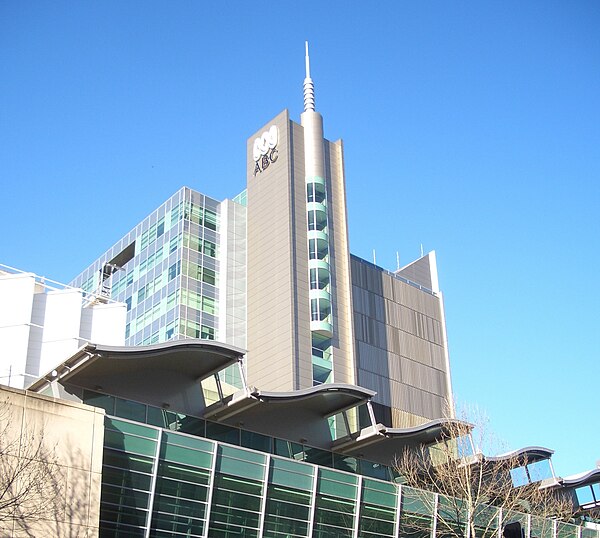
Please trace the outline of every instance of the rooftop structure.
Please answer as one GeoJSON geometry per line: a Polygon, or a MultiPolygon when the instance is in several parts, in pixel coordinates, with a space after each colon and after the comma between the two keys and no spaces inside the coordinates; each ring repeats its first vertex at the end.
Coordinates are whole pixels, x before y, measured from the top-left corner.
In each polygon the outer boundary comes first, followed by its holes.
{"type": "Polygon", "coordinates": [[[85,342],[92,341],[105,344],[118,345],[124,343],[125,305],[112,300],[99,290],[97,294],[90,294],[69,286],[0,264],[0,383],[21,388],[27,386],[41,375],[46,373],[85,342]]]}

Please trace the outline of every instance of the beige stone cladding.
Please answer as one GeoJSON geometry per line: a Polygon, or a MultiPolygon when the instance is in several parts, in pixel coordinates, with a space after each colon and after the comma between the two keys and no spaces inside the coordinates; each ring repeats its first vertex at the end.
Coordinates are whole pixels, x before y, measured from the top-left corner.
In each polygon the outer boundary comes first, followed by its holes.
{"type": "Polygon", "coordinates": [[[337,141],[333,143],[325,140],[325,161],[326,167],[329,210],[328,222],[333,239],[331,246],[331,265],[333,305],[333,319],[334,331],[333,348],[334,382],[356,384],[356,367],[354,357],[353,313],[351,288],[350,263],[346,201],[343,149],[342,141],[337,141]]]}
{"type": "Polygon", "coordinates": [[[302,128],[290,121],[286,109],[248,139],[247,228],[248,265],[247,326],[247,367],[248,381],[264,390],[292,390],[313,384],[310,358],[310,343],[308,290],[307,247],[302,128]],[[256,163],[253,158],[254,141],[274,125],[278,128],[276,161],[255,174],[256,163]]]}
{"type": "Polygon", "coordinates": [[[0,465],[2,485],[13,476],[16,480],[8,492],[4,491],[1,505],[5,508],[0,514],[0,536],[59,538],[90,538],[98,536],[104,422],[104,411],[85,405],[56,399],[22,390],[0,386],[0,465]],[[18,498],[14,506],[6,506],[7,500],[18,498]]]}
{"type": "Polygon", "coordinates": [[[353,300],[358,373],[358,384],[377,392],[373,402],[388,410],[377,419],[396,427],[409,427],[447,415],[446,403],[451,400],[450,374],[448,368],[442,299],[440,295],[429,290],[422,289],[415,283],[410,283],[363,260],[352,257],[353,300]]]}

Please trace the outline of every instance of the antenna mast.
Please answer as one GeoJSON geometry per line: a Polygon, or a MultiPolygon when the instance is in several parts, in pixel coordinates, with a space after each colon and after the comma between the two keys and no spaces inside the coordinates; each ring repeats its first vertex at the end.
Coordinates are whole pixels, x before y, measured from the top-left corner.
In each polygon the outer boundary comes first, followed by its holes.
{"type": "Polygon", "coordinates": [[[305,43],[305,58],[306,76],[304,80],[303,86],[304,94],[304,111],[315,111],[315,103],[314,88],[314,84],[310,75],[310,61],[309,57],[308,40],[305,43]]]}

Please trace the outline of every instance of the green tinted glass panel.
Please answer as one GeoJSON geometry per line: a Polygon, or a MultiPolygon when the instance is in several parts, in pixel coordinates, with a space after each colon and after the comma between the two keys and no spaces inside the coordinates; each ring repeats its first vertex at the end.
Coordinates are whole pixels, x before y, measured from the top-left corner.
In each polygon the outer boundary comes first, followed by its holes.
{"type": "Polygon", "coordinates": [[[258,536],[258,528],[260,520],[260,516],[262,485],[256,481],[228,476],[219,475],[216,476],[211,509],[210,524],[208,535],[211,537],[258,536]]]}
{"type": "Polygon", "coordinates": [[[171,432],[164,432],[163,436],[163,440],[169,444],[178,445],[210,453],[212,453],[214,449],[214,443],[207,440],[192,437],[171,432]]]}
{"type": "Polygon", "coordinates": [[[217,470],[222,473],[251,479],[262,480],[264,475],[265,456],[261,454],[231,447],[225,446],[219,446],[219,458],[217,462],[217,470]]]}
{"type": "Polygon", "coordinates": [[[319,493],[347,499],[353,499],[356,497],[357,489],[357,476],[349,475],[343,473],[339,473],[325,469],[319,469],[319,477],[317,489],[319,493]]]}
{"type": "Polygon", "coordinates": [[[99,538],[145,538],[145,529],[143,528],[121,527],[116,523],[108,521],[101,521],[99,533],[99,538]]]}
{"type": "Polygon", "coordinates": [[[418,490],[407,487],[402,487],[402,511],[430,516],[432,512],[434,504],[434,497],[433,493],[418,490]]]}
{"type": "Polygon", "coordinates": [[[185,516],[170,514],[156,514],[152,520],[152,531],[151,536],[156,537],[168,537],[170,538],[178,536],[187,537],[202,537],[205,523],[204,520],[190,518],[189,516],[185,516]]]}
{"type": "Polygon", "coordinates": [[[125,468],[130,470],[148,473],[152,473],[153,463],[153,458],[139,455],[130,454],[105,448],[103,460],[103,465],[125,468]]]}
{"type": "Polygon", "coordinates": [[[349,472],[354,473],[358,471],[358,461],[356,458],[349,456],[344,456],[336,454],[333,454],[334,458],[334,468],[345,471],[349,472]]]}
{"type": "Polygon", "coordinates": [[[240,445],[240,429],[221,424],[207,422],[206,427],[206,436],[212,439],[231,444],[240,445]]]}
{"type": "Polygon", "coordinates": [[[105,430],[104,442],[106,447],[114,448],[128,452],[150,456],[154,455],[156,451],[156,441],[151,440],[129,435],[124,435],[120,432],[116,432],[111,430],[105,430]]]}
{"type": "Polygon", "coordinates": [[[566,523],[558,522],[557,527],[557,538],[577,538],[578,534],[578,527],[574,525],[566,523]]]}
{"type": "Polygon", "coordinates": [[[87,404],[92,406],[99,407],[105,410],[107,414],[114,415],[114,397],[93,392],[84,389],[83,396],[83,403],[87,404]]]}
{"type": "Polygon", "coordinates": [[[105,484],[102,488],[102,493],[101,498],[103,503],[107,503],[121,506],[148,507],[149,493],[135,490],[118,486],[105,484]]]}
{"type": "MultiPolygon", "coordinates": [[[[100,521],[110,521],[128,526],[144,526],[147,518],[147,512],[133,508],[103,504],[100,509],[100,521]]],[[[115,535],[120,537],[120,534],[115,535]]]]}
{"type": "Polygon", "coordinates": [[[182,463],[187,465],[209,469],[211,466],[212,456],[204,452],[184,447],[168,444],[164,444],[161,448],[161,459],[168,461],[182,463]]]}
{"type": "Polygon", "coordinates": [[[104,466],[102,473],[102,483],[112,485],[121,486],[129,488],[139,489],[148,491],[151,483],[151,475],[149,475],[131,471],[127,469],[117,469],[104,466]]]}
{"type": "Polygon", "coordinates": [[[304,452],[303,445],[296,443],[280,439],[274,438],[274,454],[285,457],[289,458],[300,459],[304,459],[304,452]]]}
{"type": "Polygon", "coordinates": [[[174,427],[176,428],[178,423],[178,418],[177,413],[165,410],[165,409],[149,406],[148,405],[147,412],[147,418],[146,423],[163,428],[167,428],[170,429],[174,427]]]}
{"type": "MultiPolygon", "coordinates": [[[[537,538],[553,538],[554,521],[550,519],[540,518],[542,517],[531,516],[531,536],[537,538]]],[[[584,538],[583,533],[582,534],[582,538],[584,538]]]]}
{"type": "Polygon", "coordinates": [[[241,430],[241,446],[252,449],[262,451],[260,452],[270,453],[272,448],[272,437],[252,432],[241,430]]]}
{"type": "Polygon", "coordinates": [[[395,508],[397,496],[396,494],[397,490],[394,484],[376,481],[368,479],[363,479],[363,488],[362,501],[368,503],[386,507],[395,508]]]}
{"type": "Polygon", "coordinates": [[[332,453],[327,451],[314,448],[310,447],[305,447],[304,450],[305,456],[304,460],[308,462],[329,467],[332,467],[333,463],[332,457],[332,453]]]}
{"type": "Polygon", "coordinates": [[[384,509],[364,504],[361,508],[361,512],[359,524],[359,536],[381,536],[390,537],[394,536],[395,524],[395,511],[391,509],[384,509]]]}
{"type": "Polygon", "coordinates": [[[106,428],[126,433],[130,433],[136,435],[153,439],[158,439],[158,430],[155,428],[129,422],[122,421],[114,418],[106,417],[105,420],[105,426],[106,428]]]}
{"type": "Polygon", "coordinates": [[[146,416],[146,406],[140,403],[118,398],[116,400],[116,407],[115,414],[120,417],[140,422],[145,422],[146,416]]]}
{"type": "Polygon", "coordinates": [[[270,483],[282,486],[288,486],[309,491],[311,491],[313,486],[313,478],[312,474],[314,468],[308,465],[293,461],[276,458],[271,458],[270,483]]]}
{"type": "Polygon", "coordinates": [[[358,460],[358,466],[360,474],[367,477],[374,478],[382,480],[389,480],[391,476],[390,469],[388,466],[383,465],[365,460],[358,460]]]}
{"type": "Polygon", "coordinates": [[[599,533],[595,530],[590,528],[582,528],[581,531],[581,538],[598,538],[599,533]]]}

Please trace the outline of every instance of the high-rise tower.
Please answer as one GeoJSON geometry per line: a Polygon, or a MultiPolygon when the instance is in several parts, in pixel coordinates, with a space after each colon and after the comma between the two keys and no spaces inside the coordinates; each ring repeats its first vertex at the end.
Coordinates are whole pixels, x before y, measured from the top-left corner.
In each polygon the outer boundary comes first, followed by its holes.
{"type": "Polygon", "coordinates": [[[304,81],[304,108],[300,125],[290,120],[286,109],[248,140],[248,374],[250,382],[257,382],[274,390],[293,390],[331,381],[350,383],[356,382],[353,356],[352,311],[342,143],[329,141],[323,138],[323,118],[315,109],[314,85],[310,75],[310,63],[306,44],[306,77],[304,81]]]}

